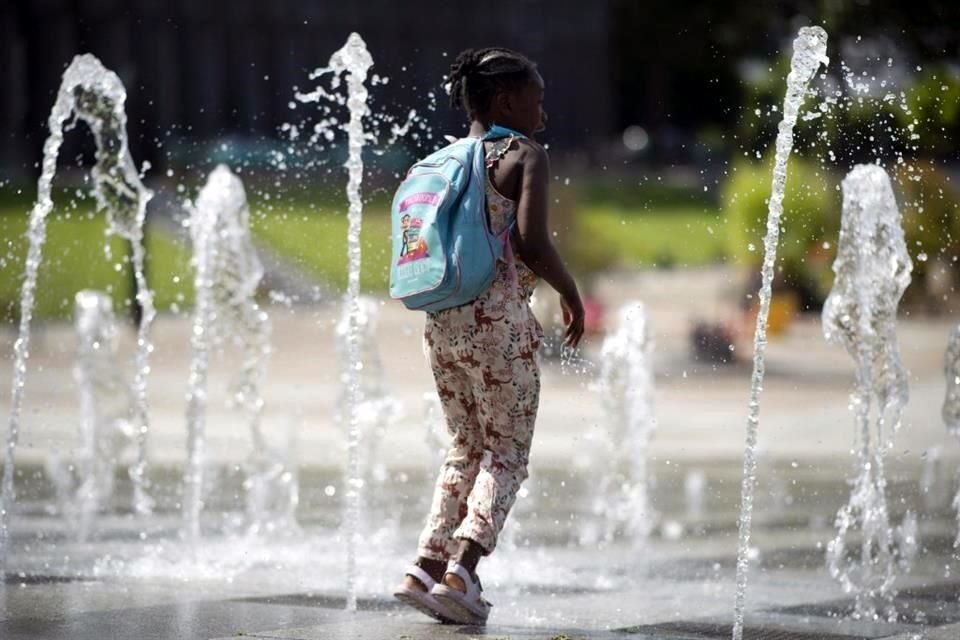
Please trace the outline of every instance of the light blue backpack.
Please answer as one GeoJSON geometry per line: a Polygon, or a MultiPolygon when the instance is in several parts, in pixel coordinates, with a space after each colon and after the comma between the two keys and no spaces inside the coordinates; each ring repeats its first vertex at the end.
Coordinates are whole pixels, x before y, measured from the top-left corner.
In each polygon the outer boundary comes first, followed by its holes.
{"type": "Polygon", "coordinates": [[[413,165],[398,188],[391,207],[392,227],[392,251],[389,294],[410,309],[434,312],[466,304],[481,295],[492,283],[497,263],[509,241],[509,228],[500,235],[491,232],[486,211],[486,173],[484,141],[510,137],[524,138],[523,134],[495,124],[482,138],[463,138],[452,143],[413,165]]]}

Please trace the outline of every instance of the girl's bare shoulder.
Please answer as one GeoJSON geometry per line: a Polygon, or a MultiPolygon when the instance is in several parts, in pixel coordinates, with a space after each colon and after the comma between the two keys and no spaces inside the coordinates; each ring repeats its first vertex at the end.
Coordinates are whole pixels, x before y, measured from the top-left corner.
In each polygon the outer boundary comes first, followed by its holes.
{"type": "Polygon", "coordinates": [[[524,160],[542,161],[547,159],[547,151],[541,144],[534,140],[529,138],[521,138],[514,141],[519,152],[520,158],[524,160]]]}
{"type": "Polygon", "coordinates": [[[521,195],[525,174],[530,173],[534,175],[547,175],[547,152],[540,144],[533,140],[516,138],[512,141],[506,152],[493,168],[492,175],[495,187],[506,197],[517,202],[521,195]]]}
{"type": "Polygon", "coordinates": [[[541,165],[548,162],[548,157],[546,149],[540,144],[534,140],[527,138],[518,138],[513,140],[507,154],[505,154],[504,161],[505,168],[518,169],[532,166],[541,165]]]}

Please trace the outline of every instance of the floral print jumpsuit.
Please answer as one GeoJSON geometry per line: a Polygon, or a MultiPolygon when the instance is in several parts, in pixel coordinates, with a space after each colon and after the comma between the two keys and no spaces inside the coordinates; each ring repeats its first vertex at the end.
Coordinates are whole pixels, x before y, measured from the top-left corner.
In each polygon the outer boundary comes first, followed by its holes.
{"type": "MultiPolygon", "coordinates": [[[[540,380],[537,352],[544,333],[528,305],[538,277],[509,251],[498,263],[494,281],[487,291],[471,303],[427,315],[424,347],[430,363],[450,434],[454,439],[437,478],[431,509],[419,539],[418,556],[446,562],[455,552],[460,539],[467,538],[479,544],[487,555],[492,552],[521,483],[525,480],[539,398],[540,380]]],[[[494,234],[507,230],[515,219],[517,203],[501,195],[487,178],[486,192],[488,217],[494,234]]],[[[488,171],[505,155],[514,139],[509,138],[495,142],[486,155],[488,171]]]]}

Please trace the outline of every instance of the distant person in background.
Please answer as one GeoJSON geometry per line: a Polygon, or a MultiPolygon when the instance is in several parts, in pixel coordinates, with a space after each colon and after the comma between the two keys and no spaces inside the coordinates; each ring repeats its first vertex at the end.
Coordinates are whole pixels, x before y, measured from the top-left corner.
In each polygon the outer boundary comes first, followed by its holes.
{"type": "Polygon", "coordinates": [[[395,592],[395,597],[445,623],[485,624],[491,605],[484,598],[476,569],[480,558],[494,552],[499,534],[527,472],[528,459],[539,401],[540,377],[537,353],[544,334],[528,303],[539,277],[559,292],[565,327],[565,345],[575,349],[584,333],[584,308],[576,285],[551,242],[547,224],[549,166],[547,152],[531,138],[545,128],[547,118],[543,109],[544,81],[532,60],[505,48],[463,50],[449,70],[450,105],[465,112],[470,122],[469,136],[481,139],[494,124],[511,130],[507,137],[485,142],[486,166],[486,207],[491,231],[498,234],[515,224],[504,259],[499,260],[492,285],[475,300],[465,305],[427,314],[424,342],[453,442],[438,476],[431,509],[419,538],[418,557],[395,592]]]}

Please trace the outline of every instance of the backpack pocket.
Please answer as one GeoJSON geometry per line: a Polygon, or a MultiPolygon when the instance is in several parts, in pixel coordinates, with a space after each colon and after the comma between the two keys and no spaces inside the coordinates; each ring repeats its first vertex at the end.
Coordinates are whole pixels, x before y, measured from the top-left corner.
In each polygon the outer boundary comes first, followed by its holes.
{"type": "Polygon", "coordinates": [[[440,172],[420,171],[406,179],[397,192],[392,209],[392,256],[390,293],[392,297],[401,299],[431,291],[440,286],[447,277],[447,263],[444,246],[445,232],[441,218],[450,190],[450,182],[446,175],[440,172]]]}

